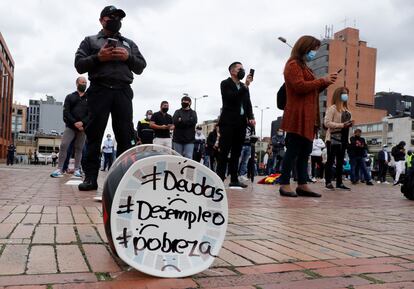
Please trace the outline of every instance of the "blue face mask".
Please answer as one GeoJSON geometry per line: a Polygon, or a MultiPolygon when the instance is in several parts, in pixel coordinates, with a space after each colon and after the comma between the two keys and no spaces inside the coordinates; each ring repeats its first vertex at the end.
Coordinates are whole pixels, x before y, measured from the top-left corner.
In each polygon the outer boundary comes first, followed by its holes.
{"type": "Polygon", "coordinates": [[[306,60],[308,61],[312,61],[314,59],[316,55],[316,51],[314,50],[310,50],[306,55],[306,60]]]}
{"type": "Polygon", "coordinates": [[[344,102],[348,101],[348,97],[349,99],[348,94],[341,94],[341,100],[344,102]]]}

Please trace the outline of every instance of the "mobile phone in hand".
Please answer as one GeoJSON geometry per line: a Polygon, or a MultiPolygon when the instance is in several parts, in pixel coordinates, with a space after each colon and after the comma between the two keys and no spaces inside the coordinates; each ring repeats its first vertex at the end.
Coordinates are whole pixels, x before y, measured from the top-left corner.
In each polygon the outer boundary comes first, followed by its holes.
{"type": "Polygon", "coordinates": [[[254,69],[250,69],[249,75],[250,74],[253,79],[255,71],[254,69]]]}
{"type": "Polygon", "coordinates": [[[116,47],[117,45],[118,40],[113,38],[107,38],[107,42],[108,46],[112,47],[116,47]]]}

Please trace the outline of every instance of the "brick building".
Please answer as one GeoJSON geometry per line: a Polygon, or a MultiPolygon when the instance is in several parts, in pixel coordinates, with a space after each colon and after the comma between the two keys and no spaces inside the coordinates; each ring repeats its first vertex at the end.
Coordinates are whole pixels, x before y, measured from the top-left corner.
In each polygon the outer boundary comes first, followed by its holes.
{"type": "Polygon", "coordinates": [[[335,33],[333,38],[328,37],[322,40],[322,45],[315,58],[309,65],[318,77],[324,76],[342,69],[335,84],[331,85],[328,89],[322,92],[320,96],[320,101],[321,119],[323,119],[327,107],[331,105],[332,96],[335,89],[340,86],[345,86],[350,90],[348,103],[356,123],[380,122],[382,118],[386,116],[386,111],[374,108],[375,81],[376,67],[376,58],[377,52],[376,48],[368,47],[366,41],[360,40],[359,35],[359,30],[352,28],[346,28],[335,33]]]}
{"type": "Polygon", "coordinates": [[[14,77],[14,62],[12,58],[11,54],[1,33],[0,34],[0,160],[5,159],[7,154],[7,147],[12,141],[11,123],[12,117],[13,89],[14,77]]]}

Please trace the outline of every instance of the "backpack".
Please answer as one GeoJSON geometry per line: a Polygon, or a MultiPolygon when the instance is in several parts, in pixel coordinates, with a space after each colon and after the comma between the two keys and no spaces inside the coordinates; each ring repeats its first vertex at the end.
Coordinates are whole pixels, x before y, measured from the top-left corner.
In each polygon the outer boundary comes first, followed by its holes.
{"type": "Polygon", "coordinates": [[[287,99],[286,90],[286,86],[284,82],[281,87],[280,87],[278,92],[277,93],[277,108],[281,110],[284,110],[286,105],[287,99]]]}

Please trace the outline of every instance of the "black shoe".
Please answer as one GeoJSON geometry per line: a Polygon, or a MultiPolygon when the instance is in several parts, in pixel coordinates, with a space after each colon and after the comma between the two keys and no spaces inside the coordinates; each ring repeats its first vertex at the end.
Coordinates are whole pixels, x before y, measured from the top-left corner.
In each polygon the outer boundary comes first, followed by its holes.
{"type": "Polygon", "coordinates": [[[334,188],[332,184],[330,183],[329,183],[325,185],[326,188],[332,190],[334,190],[334,188]]]}
{"type": "Polygon", "coordinates": [[[354,185],[358,184],[358,181],[352,181],[351,183],[354,185]]]}
{"type": "Polygon", "coordinates": [[[338,184],[340,185],[336,185],[336,188],[344,190],[350,190],[350,188],[345,186],[344,184],[338,184]]]}
{"type": "Polygon", "coordinates": [[[368,181],[367,180],[366,185],[371,186],[375,185],[371,182],[373,181],[368,181]]]}
{"type": "Polygon", "coordinates": [[[85,179],[82,183],[78,185],[78,189],[81,191],[86,191],[97,190],[98,186],[96,179],[92,179],[86,178],[85,179]]]}
{"type": "Polygon", "coordinates": [[[235,187],[246,188],[249,186],[239,181],[236,182],[231,182],[229,183],[229,187],[235,187]]]}
{"type": "Polygon", "coordinates": [[[283,189],[279,188],[279,192],[281,196],[290,197],[298,197],[298,196],[295,192],[291,191],[292,192],[284,191],[283,189]]]}
{"type": "Polygon", "coordinates": [[[299,188],[296,188],[296,192],[298,196],[309,197],[321,197],[321,194],[315,192],[303,190],[299,188]]]}

